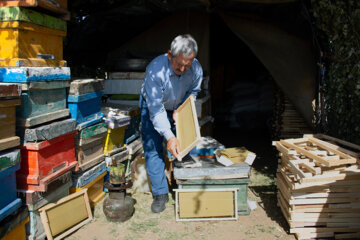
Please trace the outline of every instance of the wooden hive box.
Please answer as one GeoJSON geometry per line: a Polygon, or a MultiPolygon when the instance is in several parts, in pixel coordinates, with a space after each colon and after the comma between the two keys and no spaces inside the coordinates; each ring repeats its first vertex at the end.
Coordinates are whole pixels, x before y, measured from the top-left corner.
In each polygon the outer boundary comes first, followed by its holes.
{"type": "Polygon", "coordinates": [[[0,154],[0,171],[4,170],[8,168],[16,165],[20,163],[20,150],[18,149],[10,149],[12,150],[1,151],[0,154]]]}
{"type": "Polygon", "coordinates": [[[193,168],[174,168],[174,177],[178,185],[178,189],[220,189],[237,188],[237,197],[238,215],[248,215],[250,212],[247,203],[248,189],[248,185],[250,182],[250,166],[245,163],[239,163],[235,165],[226,167],[219,167],[217,164],[215,159],[209,159],[204,158],[200,159],[201,164],[202,162],[203,167],[193,168]]]}
{"type": "Polygon", "coordinates": [[[3,0],[1,1],[0,2],[0,7],[10,7],[14,6],[29,7],[38,7],[44,9],[48,11],[53,15],[63,19],[66,20],[70,20],[70,14],[68,10],[67,11],[68,5],[67,0],[54,0],[50,1],[46,0],[3,0]]]}
{"type": "Polygon", "coordinates": [[[140,136],[140,128],[139,130],[141,120],[140,109],[138,105],[128,105],[124,104],[108,103],[103,103],[102,106],[102,112],[106,115],[110,108],[113,109],[119,113],[126,115],[131,117],[130,122],[130,124],[126,126],[124,140],[125,144],[129,144],[130,143],[140,136]]]}
{"type": "Polygon", "coordinates": [[[29,218],[26,218],[10,232],[5,236],[1,239],[4,240],[15,240],[13,239],[22,240],[26,240],[26,229],[25,225],[29,222],[29,218]]]}
{"type": "Polygon", "coordinates": [[[99,91],[95,92],[92,92],[80,95],[68,95],[67,102],[71,117],[72,118],[76,119],[77,124],[96,119],[102,118],[103,114],[101,112],[101,99],[103,95],[103,91],[99,91]]]}
{"type": "Polygon", "coordinates": [[[69,95],[76,95],[74,96],[82,95],[88,93],[96,92],[104,90],[104,79],[75,79],[71,81],[71,83],[69,91],[69,95]]]}
{"type": "Polygon", "coordinates": [[[91,208],[94,208],[96,204],[104,198],[105,194],[104,190],[103,192],[104,178],[107,173],[105,168],[105,171],[83,187],[77,188],[71,187],[70,189],[70,193],[73,193],[78,192],[86,188],[88,189],[87,192],[88,192],[89,200],[91,208]]]}
{"type": "Polygon", "coordinates": [[[29,222],[29,214],[26,207],[21,207],[17,212],[17,213],[7,217],[7,218],[2,221],[0,228],[0,239],[5,240],[26,240],[26,229],[25,225],[29,222]]]}
{"type": "Polygon", "coordinates": [[[145,72],[109,72],[109,78],[105,81],[105,85],[104,90],[105,94],[112,94],[111,99],[116,100],[138,100],[140,95],[142,84],[145,76],[145,72]]]}
{"type": "Polygon", "coordinates": [[[24,202],[26,203],[27,209],[29,213],[29,222],[27,228],[27,239],[45,239],[46,235],[43,223],[41,221],[39,209],[47,204],[55,202],[59,200],[64,197],[68,196],[70,192],[69,189],[72,185],[71,176],[71,172],[67,172],[62,176],[60,181],[56,185],[56,187],[50,187],[46,193],[42,193],[26,190],[19,193],[23,198],[24,202]]]}
{"type": "Polygon", "coordinates": [[[73,173],[72,177],[73,183],[72,187],[75,188],[82,188],[86,185],[87,185],[103,173],[106,172],[107,169],[105,161],[102,162],[83,172],[79,172],[73,173]]]}
{"type": "Polygon", "coordinates": [[[40,12],[34,11],[28,8],[18,7],[19,6],[14,6],[12,7],[0,7],[0,17],[1,21],[19,21],[31,23],[53,29],[61,30],[66,32],[67,30],[67,23],[64,21],[58,18],[47,15],[40,12]]]}
{"type": "Polygon", "coordinates": [[[20,99],[10,99],[6,100],[0,99],[0,116],[2,116],[0,119],[0,139],[5,139],[16,136],[15,135],[16,121],[16,106],[18,106],[22,103],[20,99]]]}
{"type": "Polygon", "coordinates": [[[97,123],[97,124],[87,127],[79,131],[79,133],[75,139],[75,146],[76,156],[79,166],[79,170],[83,171],[97,164],[105,159],[104,152],[104,144],[107,133],[107,126],[103,123],[97,123]]]}
{"type": "Polygon", "coordinates": [[[48,81],[63,81],[70,80],[70,67],[15,67],[17,68],[11,67],[0,67],[0,82],[17,83],[39,82],[48,81]]]}
{"type": "Polygon", "coordinates": [[[66,61],[63,60],[63,39],[66,35],[65,31],[50,28],[23,21],[2,21],[0,24],[0,40],[3,46],[0,50],[0,66],[5,67],[20,67],[25,66],[44,67],[51,66],[62,67],[66,65],[66,61]]]}
{"type": "Polygon", "coordinates": [[[69,81],[51,81],[47,82],[38,82],[22,83],[22,93],[21,98],[22,102],[21,106],[17,107],[17,111],[16,115],[17,119],[17,125],[24,127],[29,127],[52,121],[53,120],[65,117],[69,115],[69,111],[66,107],[66,89],[69,85],[69,81]]]}
{"type": "Polygon", "coordinates": [[[78,166],[75,157],[74,136],[78,133],[75,131],[50,140],[37,143],[25,143],[21,145],[21,168],[17,173],[17,184],[19,189],[31,190],[43,192],[47,191],[47,185],[50,181],[64,173],[78,166]]]}
{"type": "Polygon", "coordinates": [[[124,135],[126,127],[127,126],[122,126],[124,127],[121,127],[113,129],[108,129],[107,131],[106,140],[105,138],[104,153],[107,156],[113,155],[111,154],[118,152],[119,149],[124,146],[124,135]]]}
{"type": "Polygon", "coordinates": [[[21,199],[17,198],[16,185],[16,177],[15,172],[20,168],[20,164],[19,163],[17,164],[0,171],[0,187],[1,195],[2,195],[0,199],[0,221],[11,214],[16,210],[22,205],[21,199]]]}

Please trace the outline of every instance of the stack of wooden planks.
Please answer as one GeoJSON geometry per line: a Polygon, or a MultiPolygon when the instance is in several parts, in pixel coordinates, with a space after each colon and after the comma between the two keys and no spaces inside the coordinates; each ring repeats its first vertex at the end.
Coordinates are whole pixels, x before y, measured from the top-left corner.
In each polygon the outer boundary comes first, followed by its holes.
{"type": "Polygon", "coordinates": [[[297,138],[301,137],[304,133],[312,133],[311,129],[305,121],[305,120],[295,107],[290,101],[288,97],[279,89],[276,89],[274,96],[273,127],[272,125],[273,131],[273,139],[292,138],[297,138]]]}
{"type": "Polygon", "coordinates": [[[290,233],[294,233],[298,239],[332,238],[339,239],[360,239],[360,175],[359,158],[360,146],[356,145],[324,135],[304,135],[304,138],[288,139],[273,142],[280,153],[279,163],[276,181],[278,188],[278,204],[290,227],[290,233]],[[338,140],[336,144],[331,140],[338,140]]]}

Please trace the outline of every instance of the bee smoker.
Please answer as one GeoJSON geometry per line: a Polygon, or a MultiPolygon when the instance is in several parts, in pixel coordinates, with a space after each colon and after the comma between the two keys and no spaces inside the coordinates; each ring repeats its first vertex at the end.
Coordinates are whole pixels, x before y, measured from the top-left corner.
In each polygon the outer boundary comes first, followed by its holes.
{"type": "Polygon", "coordinates": [[[131,218],[135,210],[134,205],[136,202],[136,200],[126,194],[126,189],[132,187],[132,181],[125,178],[125,164],[119,163],[115,166],[110,166],[110,180],[104,183],[104,187],[108,189],[109,195],[103,202],[103,211],[108,221],[115,222],[124,222],[131,218]]]}

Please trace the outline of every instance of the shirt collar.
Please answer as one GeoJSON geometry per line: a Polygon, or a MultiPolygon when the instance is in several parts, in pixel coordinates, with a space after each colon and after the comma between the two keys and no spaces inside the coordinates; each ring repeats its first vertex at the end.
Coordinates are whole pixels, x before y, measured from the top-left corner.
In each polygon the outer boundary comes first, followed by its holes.
{"type": "Polygon", "coordinates": [[[167,66],[170,71],[170,76],[177,76],[173,70],[171,66],[169,58],[168,59],[168,55],[166,52],[165,56],[166,54],[167,66]]]}

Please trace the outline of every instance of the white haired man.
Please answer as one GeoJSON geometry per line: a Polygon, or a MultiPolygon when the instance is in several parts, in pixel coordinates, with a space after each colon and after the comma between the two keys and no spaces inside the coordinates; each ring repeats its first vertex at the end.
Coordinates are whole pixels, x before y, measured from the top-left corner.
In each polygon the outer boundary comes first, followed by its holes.
{"type": "Polygon", "coordinates": [[[146,165],[147,170],[151,183],[152,192],[154,199],[150,209],[155,213],[162,212],[165,208],[166,203],[169,200],[168,195],[169,191],[168,184],[164,171],[165,167],[163,152],[163,139],[167,140],[167,150],[176,158],[180,148],[178,139],[175,136],[175,129],[173,117],[174,112],[187,98],[192,93],[195,98],[200,90],[203,73],[202,67],[196,57],[198,50],[197,44],[194,38],[190,34],[177,36],[172,42],[170,48],[167,53],[159,56],[152,60],[147,67],[144,82],[142,86],[140,99],[141,119],[141,133],[146,165]]]}

